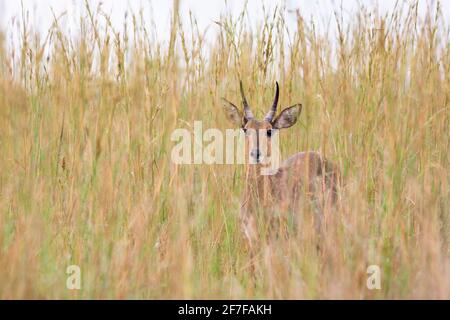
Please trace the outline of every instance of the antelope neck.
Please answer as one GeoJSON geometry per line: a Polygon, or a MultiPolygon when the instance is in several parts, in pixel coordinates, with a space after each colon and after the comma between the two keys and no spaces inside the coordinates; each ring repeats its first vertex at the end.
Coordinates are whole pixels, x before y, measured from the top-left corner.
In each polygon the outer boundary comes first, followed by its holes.
{"type": "Polygon", "coordinates": [[[249,165],[249,163],[246,167],[245,186],[245,196],[247,200],[252,202],[255,201],[266,204],[270,197],[272,186],[271,187],[272,180],[271,182],[270,176],[261,174],[262,164],[255,164],[249,165]]]}

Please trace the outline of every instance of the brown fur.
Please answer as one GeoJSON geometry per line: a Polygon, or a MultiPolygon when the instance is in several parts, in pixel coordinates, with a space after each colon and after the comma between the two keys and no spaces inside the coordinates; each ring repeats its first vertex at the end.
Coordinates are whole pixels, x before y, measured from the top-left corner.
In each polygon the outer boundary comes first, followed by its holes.
{"type": "Polygon", "coordinates": [[[295,154],[283,162],[276,174],[265,176],[260,174],[261,165],[247,165],[244,193],[241,204],[241,217],[244,233],[251,246],[258,237],[256,223],[257,212],[262,212],[267,216],[263,218],[273,225],[276,219],[274,214],[276,210],[281,213],[294,213],[299,210],[299,204],[304,194],[304,200],[321,200],[319,211],[319,218],[316,222],[316,226],[320,229],[321,216],[325,207],[335,205],[337,198],[337,189],[339,184],[340,174],[336,166],[317,152],[309,151],[295,154]]]}

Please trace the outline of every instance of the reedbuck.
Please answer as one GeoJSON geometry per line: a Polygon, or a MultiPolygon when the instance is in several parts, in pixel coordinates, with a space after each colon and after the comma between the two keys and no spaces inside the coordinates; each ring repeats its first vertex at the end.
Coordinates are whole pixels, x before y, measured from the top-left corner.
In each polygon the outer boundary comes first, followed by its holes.
{"type": "Polygon", "coordinates": [[[277,82],[274,102],[262,121],[255,119],[245,96],[241,81],[240,86],[243,108],[242,114],[237,106],[223,98],[223,106],[228,119],[245,131],[245,145],[249,156],[246,162],[245,187],[241,205],[241,212],[240,217],[245,235],[251,247],[257,238],[257,219],[262,217],[257,213],[265,212],[262,218],[272,228],[277,224],[282,232],[286,231],[287,213],[295,220],[296,213],[300,208],[299,203],[302,195],[316,203],[316,228],[320,229],[323,213],[326,206],[331,206],[336,202],[339,173],[337,167],[318,153],[313,151],[300,152],[290,157],[279,165],[279,167],[270,174],[262,174],[262,170],[266,167],[264,160],[272,157],[272,140],[279,129],[288,128],[295,124],[302,109],[302,104],[297,104],[282,110],[280,114],[276,116],[279,93],[279,87],[277,82]]]}

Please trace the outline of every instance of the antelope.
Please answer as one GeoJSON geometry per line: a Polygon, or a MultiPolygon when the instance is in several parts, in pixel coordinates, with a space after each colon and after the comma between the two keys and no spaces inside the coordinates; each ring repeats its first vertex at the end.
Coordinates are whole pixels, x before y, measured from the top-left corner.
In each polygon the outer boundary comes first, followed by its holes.
{"type": "MultiPolygon", "coordinates": [[[[264,167],[263,160],[271,156],[272,149],[271,142],[274,131],[291,127],[296,123],[302,109],[302,104],[296,104],[284,109],[276,117],[279,94],[279,86],[277,81],[274,102],[263,120],[258,120],[254,117],[246,98],[241,80],[240,87],[243,109],[243,114],[236,105],[224,98],[223,105],[227,118],[245,132],[245,147],[248,152],[250,161],[246,161],[244,188],[241,204],[240,216],[244,234],[251,248],[258,238],[257,227],[257,220],[258,208],[263,208],[270,215],[266,217],[270,225],[274,224],[274,211],[295,213],[299,209],[298,202],[302,194],[307,196],[311,199],[316,199],[320,193],[327,203],[332,205],[336,202],[339,171],[337,167],[319,153],[314,151],[308,151],[296,153],[283,162],[272,175],[263,175],[261,171],[264,167]],[[267,147],[262,148],[263,140],[267,147]]],[[[320,229],[322,212],[320,208],[319,217],[316,221],[316,227],[320,229]]]]}

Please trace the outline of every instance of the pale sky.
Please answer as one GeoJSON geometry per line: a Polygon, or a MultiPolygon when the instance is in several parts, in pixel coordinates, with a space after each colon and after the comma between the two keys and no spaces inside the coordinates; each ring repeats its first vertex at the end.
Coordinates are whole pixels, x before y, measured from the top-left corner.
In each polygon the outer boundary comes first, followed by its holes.
{"type": "MultiPolygon", "coordinates": [[[[117,30],[121,29],[125,12],[130,8],[136,13],[140,7],[144,8],[144,15],[150,27],[152,15],[157,28],[157,36],[159,40],[168,40],[171,7],[173,2],[169,0],[161,1],[147,0],[103,0],[103,10],[111,15],[113,24],[117,30]]],[[[67,11],[66,28],[77,30],[77,20],[84,5],[84,1],[80,0],[22,0],[25,11],[29,11],[32,24],[45,33],[52,23],[52,8],[57,16],[62,12],[67,11]]],[[[332,15],[333,9],[341,5],[341,0],[286,0],[274,1],[248,0],[248,10],[251,14],[251,24],[256,24],[262,15],[262,7],[260,3],[264,3],[270,13],[270,8],[285,3],[289,10],[299,9],[306,18],[314,17],[323,28],[329,22],[333,23],[332,15]]],[[[181,0],[181,11],[185,24],[187,24],[190,9],[197,18],[201,31],[211,25],[207,35],[212,36],[215,25],[211,22],[218,19],[221,12],[229,11],[236,15],[242,10],[244,0],[181,0]]],[[[21,13],[21,1],[0,0],[0,25],[3,29],[7,27],[9,31],[14,30],[11,27],[15,16],[16,26],[21,13]]],[[[354,0],[343,0],[342,5],[349,20],[352,16],[352,11],[356,9],[359,3],[367,7],[372,7],[377,3],[382,13],[386,13],[394,7],[396,0],[354,0]]],[[[442,0],[441,5],[446,24],[450,22],[450,0],[442,0]]],[[[429,0],[419,0],[419,12],[423,17],[428,7],[437,1],[429,0]]],[[[287,24],[294,26],[295,16],[291,13],[285,17],[287,24]]],[[[95,8],[100,1],[96,0],[90,0],[91,7],[95,8]]],[[[407,0],[406,3],[412,2],[407,0]]]]}

